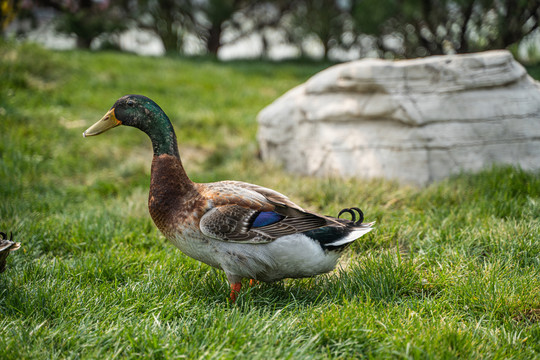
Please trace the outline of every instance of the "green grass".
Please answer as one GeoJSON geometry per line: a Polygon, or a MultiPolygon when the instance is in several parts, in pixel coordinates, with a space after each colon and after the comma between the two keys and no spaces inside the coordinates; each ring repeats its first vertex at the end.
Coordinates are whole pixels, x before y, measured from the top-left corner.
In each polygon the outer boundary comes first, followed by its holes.
{"type": "Polygon", "coordinates": [[[478,174],[463,174],[421,190],[391,182],[308,178],[291,175],[257,159],[256,112],[286,91],[328,65],[323,64],[234,62],[223,64],[204,59],[142,58],[122,53],[50,52],[31,45],[0,44],[0,231],[12,231],[24,247],[9,257],[7,271],[0,275],[0,359],[48,358],[91,359],[120,358],[283,359],[372,358],[426,358],[529,359],[540,356],[540,175],[508,167],[495,167],[478,174]],[[196,182],[232,179],[253,182],[279,190],[307,208],[332,215],[345,206],[361,206],[368,221],[377,220],[376,230],[355,243],[345,256],[342,269],[325,276],[246,287],[236,306],[227,302],[228,288],[224,274],[184,256],[164,239],[153,226],[146,208],[151,150],[147,137],[135,129],[121,128],[95,138],[82,139],[81,132],[100,118],[119,97],[128,93],[142,93],[156,100],[174,121],[186,170],[196,182]]]}
{"type": "Polygon", "coordinates": [[[532,77],[536,79],[540,79],[540,64],[536,64],[534,65],[530,65],[526,67],[526,68],[528,72],[532,77]]]}

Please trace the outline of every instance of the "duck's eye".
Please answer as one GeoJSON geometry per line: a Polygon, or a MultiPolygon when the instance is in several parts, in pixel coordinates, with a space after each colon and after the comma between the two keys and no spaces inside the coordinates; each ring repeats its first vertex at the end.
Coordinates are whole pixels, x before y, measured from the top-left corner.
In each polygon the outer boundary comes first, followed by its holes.
{"type": "Polygon", "coordinates": [[[133,107],[135,104],[136,103],[132,100],[128,100],[127,103],[128,106],[133,107]]]}

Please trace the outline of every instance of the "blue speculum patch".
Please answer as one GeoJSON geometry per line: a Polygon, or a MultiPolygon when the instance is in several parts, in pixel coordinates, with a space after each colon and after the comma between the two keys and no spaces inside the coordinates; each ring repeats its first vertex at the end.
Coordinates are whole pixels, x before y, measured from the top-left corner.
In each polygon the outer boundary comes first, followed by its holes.
{"type": "Polygon", "coordinates": [[[266,211],[268,212],[260,212],[254,220],[251,227],[255,228],[260,227],[267,226],[280,221],[284,218],[284,216],[277,213],[270,211],[266,211]]]}

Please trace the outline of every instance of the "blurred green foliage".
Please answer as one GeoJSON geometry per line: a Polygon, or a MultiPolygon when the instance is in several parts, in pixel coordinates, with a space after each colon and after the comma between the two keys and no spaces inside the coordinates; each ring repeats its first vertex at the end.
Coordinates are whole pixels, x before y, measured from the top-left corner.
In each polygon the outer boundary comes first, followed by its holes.
{"type": "Polygon", "coordinates": [[[517,47],[524,39],[538,28],[540,21],[540,0],[413,0],[409,1],[391,0],[293,0],[258,0],[254,1],[236,0],[137,0],[133,1],[117,0],[104,1],[74,0],[67,2],[59,0],[35,0],[25,2],[23,14],[32,14],[31,8],[51,7],[58,12],[58,30],[76,36],[80,47],[88,48],[93,40],[99,37],[108,46],[118,40],[117,33],[128,28],[149,30],[159,36],[168,54],[186,51],[190,42],[190,52],[197,52],[197,46],[203,49],[198,51],[216,56],[221,46],[245,39],[260,39],[262,49],[261,57],[267,56],[271,45],[286,44],[296,47],[302,57],[307,53],[308,43],[319,42],[323,49],[323,59],[328,59],[332,52],[340,53],[347,52],[350,59],[370,56],[408,58],[431,55],[460,53],[517,47]]]}

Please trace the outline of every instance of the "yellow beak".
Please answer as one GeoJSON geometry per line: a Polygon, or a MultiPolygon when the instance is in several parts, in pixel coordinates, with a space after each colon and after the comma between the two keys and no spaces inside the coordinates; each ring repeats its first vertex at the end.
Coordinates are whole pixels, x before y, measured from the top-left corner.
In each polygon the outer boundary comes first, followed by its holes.
{"type": "Polygon", "coordinates": [[[114,108],[112,108],[97,122],[86,130],[83,134],[83,137],[94,136],[102,133],[110,129],[122,124],[122,122],[115,118],[114,108]]]}

